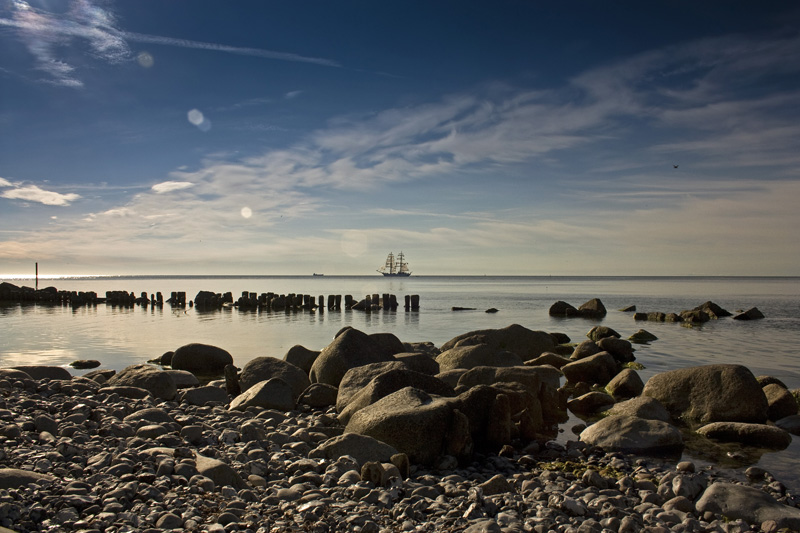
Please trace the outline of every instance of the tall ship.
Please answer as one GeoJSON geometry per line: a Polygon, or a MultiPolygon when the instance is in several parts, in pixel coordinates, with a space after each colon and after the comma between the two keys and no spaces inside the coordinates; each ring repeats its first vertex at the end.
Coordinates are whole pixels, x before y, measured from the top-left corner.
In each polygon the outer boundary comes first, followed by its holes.
{"type": "Polygon", "coordinates": [[[385,264],[380,268],[377,271],[388,277],[407,277],[411,275],[408,265],[405,261],[403,252],[401,251],[396,257],[390,252],[387,257],[385,264]]]}

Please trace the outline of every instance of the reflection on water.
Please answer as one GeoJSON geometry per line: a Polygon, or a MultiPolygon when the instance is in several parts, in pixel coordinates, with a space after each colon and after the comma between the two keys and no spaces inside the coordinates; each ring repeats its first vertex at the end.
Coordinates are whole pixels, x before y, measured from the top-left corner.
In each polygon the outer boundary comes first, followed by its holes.
{"type": "MultiPolygon", "coordinates": [[[[67,365],[76,359],[98,359],[105,368],[119,369],[149,360],[191,342],[212,344],[230,351],[237,367],[258,356],[282,357],[296,343],[317,351],[326,346],[340,329],[348,325],[369,333],[391,332],[406,342],[429,341],[438,346],[457,335],[476,329],[501,328],[516,323],[531,329],[565,333],[578,343],[595,324],[607,325],[626,337],[643,328],[659,337],[657,341],[636,347],[636,360],[646,367],[640,373],[645,380],[656,373],[682,367],[714,363],[735,363],[745,365],[757,375],[775,375],[792,388],[800,388],[800,358],[795,357],[800,343],[800,278],[617,278],[415,277],[403,279],[327,277],[177,279],[165,278],[142,279],[60,280],[58,289],[84,291],[124,290],[135,293],[185,291],[188,299],[201,290],[217,292],[262,292],[354,295],[357,299],[372,293],[393,293],[401,303],[405,295],[418,294],[422,303],[419,312],[396,311],[367,313],[356,311],[270,311],[223,309],[114,307],[103,305],[73,309],[67,306],[0,304],[0,366],[24,364],[67,365]],[[639,311],[678,312],[701,304],[709,299],[731,311],[758,307],[768,318],[747,323],[724,319],[690,329],[674,323],[635,322],[630,314],[615,310],[634,304],[639,311]],[[548,316],[550,304],[561,299],[576,306],[598,296],[610,313],[602,320],[562,319],[548,316]],[[472,307],[477,310],[453,313],[452,306],[472,307]],[[483,311],[494,306],[500,312],[489,315],[483,311]]],[[[780,472],[792,470],[786,462],[800,457],[800,443],[795,440],[787,451],[762,455],[759,465],[780,472]]]]}

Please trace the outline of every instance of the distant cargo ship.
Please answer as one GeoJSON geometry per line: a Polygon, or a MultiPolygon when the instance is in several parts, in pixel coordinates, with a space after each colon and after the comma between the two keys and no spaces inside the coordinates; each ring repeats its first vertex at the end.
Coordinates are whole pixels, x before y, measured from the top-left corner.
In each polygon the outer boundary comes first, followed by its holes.
{"type": "Polygon", "coordinates": [[[411,275],[408,265],[405,261],[403,252],[401,251],[395,259],[394,254],[390,252],[387,257],[385,264],[379,269],[377,271],[388,277],[407,277],[411,275]]]}

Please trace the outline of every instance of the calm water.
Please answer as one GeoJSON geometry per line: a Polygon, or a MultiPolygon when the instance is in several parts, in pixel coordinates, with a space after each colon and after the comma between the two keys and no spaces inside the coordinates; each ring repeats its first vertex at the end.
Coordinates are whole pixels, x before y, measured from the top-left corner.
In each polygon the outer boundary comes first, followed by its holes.
{"type": "MultiPolygon", "coordinates": [[[[282,357],[295,343],[319,350],[328,344],[339,329],[348,325],[369,333],[391,332],[404,341],[430,341],[438,346],[457,335],[474,329],[497,328],[516,323],[532,329],[564,332],[578,343],[595,324],[611,326],[625,338],[642,327],[659,337],[658,341],[637,348],[637,360],[647,368],[640,372],[644,380],[656,372],[700,364],[733,363],[746,365],[755,375],[768,374],[780,378],[791,388],[800,388],[800,278],[437,277],[413,276],[409,278],[303,276],[299,277],[151,277],[56,279],[38,282],[40,287],[51,285],[64,290],[107,292],[112,289],[138,293],[185,291],[189,300],[199,291],[233,292],[235,299],[242,291],[309,294],[313,295],[350,294],[359,299],[370,293],[394,293],[402,304],[405,295],[419,294],[421,309],[417,312],[406,311],[367,313],[355,311],[280,312],[224,310],[202,312],[192,309],[121,308],[101,305],[76,309],[45,305],[0,305],[0,365],[39,364],[66,365],[77,359],[98,359],[105,368],[119,369],[148,360],[190,342],[212,343],[229,351],[238,367],[257,356],[282,357]],[[630,314],[615,310],[633,304],[640,311],[677,312],[697,306],[710,299],[731,312],[757,306],[768,318],[745,323],[724,318],[693,329],[670,323],[635,322],[630,314]],[[557,319],[546,313],[551,304],[560,299],[577,306],[598,296],[610,312],[603,320],[557,319]],[[451,312],[452,306],[475,307],[476,311],[451,312]],[[493,306],[499,313],[483,312],[493,306]]],[[[800,458],[797,438],[788,451],[763,455],[759,464],[770,469],[783,481],[800,489],[800,478],[790,462],[800,458]]],[[[19,285],[33,286],[33,280],[6,280],[19,285]]]]}

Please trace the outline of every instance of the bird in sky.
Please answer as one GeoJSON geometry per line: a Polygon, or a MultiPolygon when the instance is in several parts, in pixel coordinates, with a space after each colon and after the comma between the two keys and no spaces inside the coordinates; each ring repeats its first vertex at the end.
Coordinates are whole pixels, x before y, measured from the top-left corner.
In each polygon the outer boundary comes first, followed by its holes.
{"type": "Polygon", "coordinates": [[[673,164],[673,168],[676,169],[680,166],[677,164],[673,164]]]}

